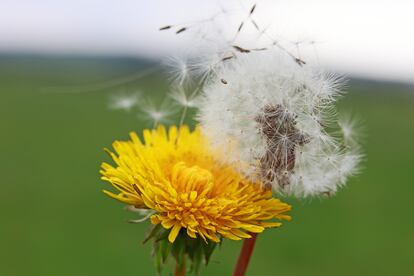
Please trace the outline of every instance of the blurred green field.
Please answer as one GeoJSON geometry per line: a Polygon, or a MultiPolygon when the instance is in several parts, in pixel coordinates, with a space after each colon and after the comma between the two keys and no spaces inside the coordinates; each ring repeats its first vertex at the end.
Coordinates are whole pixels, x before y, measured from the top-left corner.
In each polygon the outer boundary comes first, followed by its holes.
{"type": "MultiPolygon", "coordinates": [[[[123,205],[102,195],[101,189],[109,186],[100,180],[98,171],[101,161],[108,159],[102,149],[109,146],[114,139],[127,139],[128,131],[142,129],[135,113],[107,110],[107,98],[116,89],[137,89],[161,95],[168,89],[167,83],[161,75],[133,81],[124,85],[92,91],[81,91],[86,85],[103,82],[132,74],[146,64],[126,60],[70,59],[2,57],[0,61],[0,169],[1,181],[0,204],[1,219],[0,236],[0,275],[155,275],[150,253],[150,246],[141,244],[147,225],[125,223],[134,216],[123,209],[123,205]]],[[[260,237],[247,275],[412,275],[414,255],[414,222],[413,218],[414,170],[414,88],[381,84],[373,85],[350,82],[348,97],[340,102],[341,108],[351,110],[363,119],[365,128],[364,149],[367,157],[360,175],[350,181],[349,185],[330,200],[317,199],[300,202],[290,199],[284,199],[293,205],[293,221],[285,224],[282,228],[268,231],[260,237]]],[[[210,266],[202,271],[202,275],[231,275],[241,242],[226,242],[214,254],[210,266]]]]}

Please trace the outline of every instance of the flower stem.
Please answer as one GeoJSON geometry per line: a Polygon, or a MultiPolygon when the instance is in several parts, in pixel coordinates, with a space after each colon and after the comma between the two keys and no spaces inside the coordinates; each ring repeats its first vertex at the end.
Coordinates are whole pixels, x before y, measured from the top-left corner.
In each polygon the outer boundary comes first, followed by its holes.
{"type": "Polygon", "coordinates": [[[174,276],[186,276],[186,266],[185,261],[184,259],[182,264],[180,264],[177,262],[176,264],[174,276]]]}
{"type": "Polygon", "coordinates": [[[253,251],[257,237],[257,233],[248,233],[253,237],[244,240],[243,244],[235,269],[233,273],[233,276],[244,276],[247,270],[248,265],[253,252],[253,251]]]}

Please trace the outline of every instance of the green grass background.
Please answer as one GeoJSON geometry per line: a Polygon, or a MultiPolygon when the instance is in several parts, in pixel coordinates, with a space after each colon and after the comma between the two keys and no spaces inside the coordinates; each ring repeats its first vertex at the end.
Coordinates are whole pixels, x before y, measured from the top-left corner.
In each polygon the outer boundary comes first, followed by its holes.
{"type": "MultiPolygon", "coordinates": [[[[108,159],[102,149],[116,139],[125,139],[130,130],[140,131],[143,126],[137,118],[135,112],[128,113],[106,109],[109,93],[119,89],[138,89],[161,96],[168,88],[167,83],[161,75],[141,79],[119,86],[93,91],[81,92],[83,85],[103,82],[132,74],[144,65],[129,60],[67,59],[20,57],[2,57],[0,64],[0,171],[1,182],[0,203],[0,275],[155,275],[149,245],[140,244],[148,224],[129,224],[125,222],[134,216],[123,209],[123,205],[103,195],[101,189],[110,187],[100,180],[98,171],[101,161],[108,159]]],[[[328,200],[313,199],[302,202],[291,199],[284,199],[293,205],[293,221],[285,224],[282,228],[268,231],[259,237],[248,275],[412,275],[414,256],[414,218],[413,214],[414,168],[414,89],[395,85],[350,83],[348,96],[339,103],[342,110],[351,110],[364,120],[364,151],[367,156],[361,173],[333,198],[328,200]]],[[[242,243],[226,241],[213,255],[211,265],[202,271],[202,275],[230,275],[242,243]]]]}

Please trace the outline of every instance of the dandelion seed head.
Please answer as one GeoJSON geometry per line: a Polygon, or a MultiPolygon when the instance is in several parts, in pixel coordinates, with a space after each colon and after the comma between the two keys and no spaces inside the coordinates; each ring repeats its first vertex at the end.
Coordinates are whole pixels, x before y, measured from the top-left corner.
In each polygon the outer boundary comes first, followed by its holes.
{"type": "MultiPolygon", "coordinates": [[[[335,193],[337,189],[345,184],[347,177],[355,173],[360,158],[356,147],[343,149],[341,140],[330,133],[329,129],[338,124],[335,102],[341,95],[341,80],[331,74],[327,74],[310,65],[300,65],[288,53],[278,50],[263,52],[238,53],[237,58],[230,60],[216,69],[216,75],[209,78],[203,89],[202,101],[198,118],[204,131],[214,147],[228,149],[228,154],[223,162],[230,163],[243,161],[245,165],[240,167],[243,173],[249,177],[271,184],[278,192],[301,197],[335,193]],[[220,78],[226,79],[227,84],[223,83],[220,78]]],[[[341,123],[345,138],[350,136],[351,126],[341,123]]]]}
{"type": "Polygon", "coordinates": [[[226,152],[221,161],[227,164],[236,164],[241,173],[252,180],[272,185],[277,192],[302,197],[333,194],[346,182],[347,178],[355,173],[361,158],[353,124],[349,121],[339,121],[335,103],[343,94],[344,80],[336,75],[325,72],[303,58],[302,45],[314,46],[314,41],[310,40],[287,41],[269,32],[268,28],[262,28],[256,18],[257,6],[254,4],[247,9],[243,8],[242,15],[234,23],[234,33],[221,32],[217,26],[220,16],[215,16],[200,21],[201,24],[190,24],[185,31],[186,35],[193,35],[192,48],[197,52],[176,66],[175,77],[178,89],[169,96],[184,110],[182,119],[188,107],[199,107],[198,120],[212,147],[226,152]],[[183,79],[190,79],[201,93],[195,102],[185,91],[190,85],[183,79]]]}

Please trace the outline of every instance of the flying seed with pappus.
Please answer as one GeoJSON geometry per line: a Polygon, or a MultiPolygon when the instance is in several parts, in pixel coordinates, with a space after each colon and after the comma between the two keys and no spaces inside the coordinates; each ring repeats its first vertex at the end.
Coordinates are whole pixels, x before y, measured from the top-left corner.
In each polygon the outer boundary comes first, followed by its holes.
{"type": "Polygon", "coordinates": [[[295,58],[295,62],[299,65],[301,66],[306,64],[306,62],[299,58],[295,58]]]}
{"type": "Polygon", "coordinates": [[[173,27],[170,25],[165,26],[158,29],[161,31],[170,29],[173,27]]]}
{"type": "Polygon", "coordinates": [[[241,24],[240,24],[237,32],[240,32],[243,27],[244,23],[245,22],[241,22],[241,24]]]}
{"type": "Polygon", "coordinates": [[[256,6],[256,4],[254,4],[251,9],[250,11],[250,15],[252,15],[255,10],[256,6]]]}
{"type": "Polygon", "coordinates": [[[250,53],[250,50],[242,48],[242,47],[235,45],[233,45],[233,48],[242,53],[250,53]]]}
{"type": "Polygon", "coordinates": [[[187,28],[185,27],[182,28],[176,31],[176,34],[179,34],[187,30],[187,28]]]}
{"type": "Polygon", "coordinates": [[[232,56],[227,56],[221,59],[221,61],[226,61],[231,59],[234,58],[234,55],[230,55],[232,56]]]}

